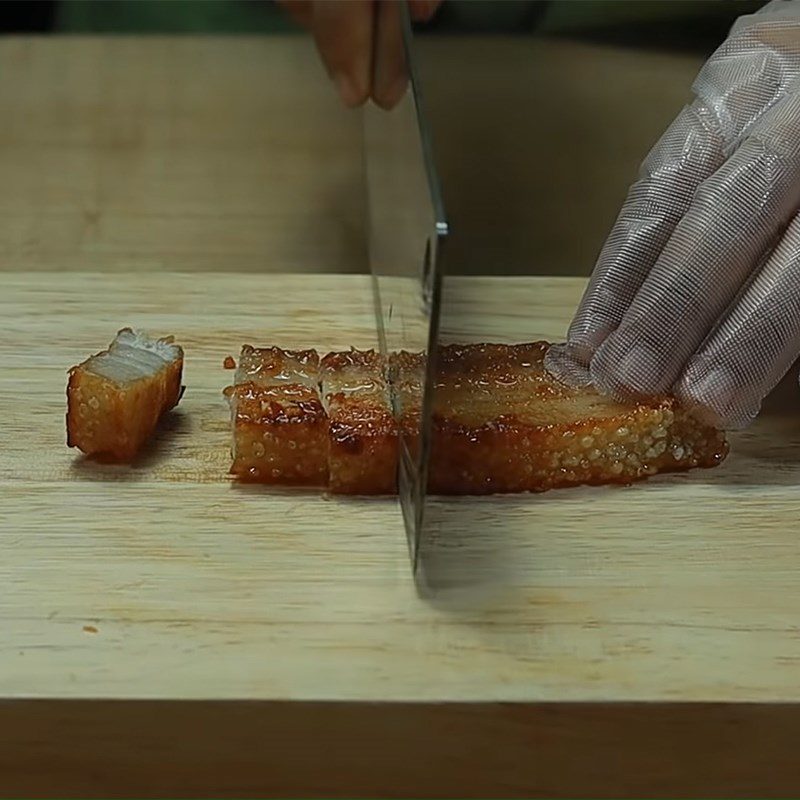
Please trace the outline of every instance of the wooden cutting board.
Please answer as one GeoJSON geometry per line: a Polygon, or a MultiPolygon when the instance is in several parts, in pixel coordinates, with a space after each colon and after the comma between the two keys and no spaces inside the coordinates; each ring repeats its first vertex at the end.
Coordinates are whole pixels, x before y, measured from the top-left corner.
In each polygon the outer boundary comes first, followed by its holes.
{"type": "MultiPolygon", "coordinates": [[[[0,748],[0,790],[21,796],[54,787],[91,796],[120,790],[143,794],[425,794],[500,795],[636,794],[656,785],[673,795],[688,791],[768,794],[796,784],[795,742],[800,729],[800,535],[800,410],[779,399],[751,430],[734,438],[732,455],[722,467],[621,488],[585,488],[524,497],[469,498],[437,504],[435,513],[449,522],[466,571],[459,588],[424,601],[413,590],[400,514],[394,500],[327,499],[317,494],[237,487],[229,478],[228,411],[221,391],[231,377],[221,362],[244,342],[329,349],[375,345],[372,300],[367,276],[6,273],[0,279],[0,694],[0,748]],[[185,396],[145,456],[132,468],[96,465],[64,447],[66,369],[104,346],[124,324],[175,336],[186,350],[185,396]]],[[[463,338],[509,341],[561,337],[583,285],[575,279],[473,278],[458,284],[458,303],[464,319],[481,320],[463,338]]]]}

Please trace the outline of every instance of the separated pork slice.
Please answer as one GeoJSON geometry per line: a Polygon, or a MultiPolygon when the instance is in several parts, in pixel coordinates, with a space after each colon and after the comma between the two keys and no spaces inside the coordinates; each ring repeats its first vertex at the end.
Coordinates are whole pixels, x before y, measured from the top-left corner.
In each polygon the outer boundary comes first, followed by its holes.
{"type": "Polygon", "coordinates": [[[486,344],[443,347],[439,353],[433,415],[433,440],[429,476],[429,491],[440,494],[478,494],[535,491],[585,484],[628,483],[657,473],[718,465],[728,452],[724,433],[697,421],[671,397],[655,398],[625,406],[603,396],[591,387],[573,389],[558,382],[543,369],[547,342],[515,345],[486,344]]]}
{"type": "Polygon", "coordinates": [[[330,353],[323,358],[321,365],[322,392],[329,418],[329,488],[332,493],[371,495],[396,493],[398,427],[392,410],[384,360],[375,350],[364,351],[352,350],[347,352],[330,353]]]}
{"type": "Polygon", "coordinates": [[[67,391],[67,444],[89,455],[96,455],[120,462],[131,462],[153,433],[161,416],[176,405],[180,399],[183,362],[183,351],[170,337],[155,340],[128,328],[120,331],[107,350],[93,356],[70,370],[67,391]]]}
{"type": "Polygon", "coordinates": [[[326,486],[328,478],[328,419],[319,394],[319,357],[315,350],[286,351],[276,347],[257,348],[246,345],[242,348],[234,385],[225,390],[231,406],[233,441],[233,462],[231,471],[240,481],[280,485],[326,486]]]}

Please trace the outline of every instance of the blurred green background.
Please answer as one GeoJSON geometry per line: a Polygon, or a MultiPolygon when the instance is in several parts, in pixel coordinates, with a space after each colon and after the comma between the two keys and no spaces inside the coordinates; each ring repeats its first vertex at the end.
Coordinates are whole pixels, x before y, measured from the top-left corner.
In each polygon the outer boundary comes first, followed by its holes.
{"type": "MultiPolygon", "coordinates": [[[[667,49],[707,51],[711,49],[723,38],[734,18],[762,6],[762,1],[742,0],[447,0],[428,28],[439,33],[534,33],[667,49]]],[[[272,0],[44,0],[13,2],[2,2],[2,27],[6,32],[31,31],[62,33],[187,33],[230,34],[289,33],[297,30],[272,0]]]]}

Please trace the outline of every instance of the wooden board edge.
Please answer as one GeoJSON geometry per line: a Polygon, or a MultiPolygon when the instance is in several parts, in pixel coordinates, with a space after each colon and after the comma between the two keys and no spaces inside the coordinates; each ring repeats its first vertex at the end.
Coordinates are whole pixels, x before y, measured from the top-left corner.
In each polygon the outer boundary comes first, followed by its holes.
{"type": "Polygon", "coordinates": [[[535,704],[451,703],[338,703],[330,702],[43,700],[0,701],[0,795],[4,797],[239,797],[427,797],[431,798],[526,797],[792,797],[800,784],[800,761],[796,756],[800,730],[800,704],[616,703],[535,704]]]}

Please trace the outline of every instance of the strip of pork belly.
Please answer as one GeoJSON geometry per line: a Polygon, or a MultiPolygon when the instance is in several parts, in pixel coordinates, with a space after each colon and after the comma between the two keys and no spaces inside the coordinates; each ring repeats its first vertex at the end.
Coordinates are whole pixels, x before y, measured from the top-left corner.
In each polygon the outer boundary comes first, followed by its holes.
{"type": "MultiPolygon", "coordinates": [[[[429,489],[433,494],[477,494],[534,491],[583,484],[626,483],[660,472],[716,465],[724,458],[728,448],[722,433],[699,423],[671,398],[658,398],[632,406],[615,403],[590,388],[575,389],[559,384],[543,368],[547,342],[513,345],[483,344],[440,348],[435,392],[429,489]]],[[[270,483],[328,484],[332,492],[350,494],[387,494],[396,492],[398,428],[405,430],[412,448],[418,427],[425,362],[423,354],[393,353],[387,366],[375,351],[331,352],[320,363],[314,351],[244,348],[237,375],[246,381],[235,388],[235,472],[246,479],[270,483]],[[390,375],[401,415],[395,421],[386,374],[390,375]]]]}
{"type": "Polygon", "coordinates": [[[560,384],[544,370],[543,359],[549,344],[540,342],[530,344],[449,346],[440,351],[434,409],[433,444],[428,487],[433,494],[474,494],[533,491],[584,484],[626,483],[658,473],[719,464],[728,451],[723,433],[699,423],[671,398],[658,398],[632,406],[617,403],[588,388],[575,389],[560,384]]]}

